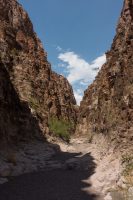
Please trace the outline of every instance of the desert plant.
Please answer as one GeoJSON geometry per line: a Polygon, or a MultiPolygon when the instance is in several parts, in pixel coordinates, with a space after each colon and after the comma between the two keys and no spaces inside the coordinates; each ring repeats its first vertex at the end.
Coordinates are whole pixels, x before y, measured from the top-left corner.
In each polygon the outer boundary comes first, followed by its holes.
{"type": "Polygon", "coordinates": [[[12,56],[17,56],[18,54],[18,50],[15,48],[13,48],[10,53],[12,56]]]}
{"type": "Polygon", "coordinates": [[[68,142],[70,141],[70,132],[73,127],[73,123],[72,123],[69,121],[61,119],[59,119],[55,117],[51,117],[49,120],[49,126],[50,130],[55,136],[59,137],[68,142]]]}
{"type": "Polygon", "coordinates": [[[126,164],[130,163],[133,159],[133,156],[127,155],[129,154],[126,154],[122,155],[121,161],[123,162],[121,163],[126,163],[126,164]]]}
{"type": "Polygon", "coordinates": [[[2,52],[0,52],[0,60],[2,61],[4,57],[4,53],[2,52]]]}
{"type": "Polygon", "coordinates": [[[132,174],[133,170],[133,156],[125,154],[125,155],[122,156],[121,161],[124,166],[123,175],[127,176],[130,175],[131,172],[132,174]]]}
{"type": "Polygon", "coordinates": [[[39,102],[33,97],[30,97],[29,100],[29,104],[32,109],[37,110],[39,106],[39,102]]]}

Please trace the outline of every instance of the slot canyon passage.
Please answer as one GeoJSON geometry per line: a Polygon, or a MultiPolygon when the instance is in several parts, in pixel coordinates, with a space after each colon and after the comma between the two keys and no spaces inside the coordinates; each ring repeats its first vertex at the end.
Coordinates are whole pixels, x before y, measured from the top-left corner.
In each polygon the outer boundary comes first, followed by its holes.
{"type": "Polygon", "coordinates": [[[89,200],[133,200],[133,92],[133,0],[124,0],[123,6],[117,27],[116,32],[111,48],[106,54],[107,61],[102,67],[94,81],[85,92],[80,106],[77,106],[72,87],[66,78],[52,71],[50,63],[47,60],[47,54],[33,29],[32,23],[21,5],[15,0],[0,0],[0,200],[89,200]]]}

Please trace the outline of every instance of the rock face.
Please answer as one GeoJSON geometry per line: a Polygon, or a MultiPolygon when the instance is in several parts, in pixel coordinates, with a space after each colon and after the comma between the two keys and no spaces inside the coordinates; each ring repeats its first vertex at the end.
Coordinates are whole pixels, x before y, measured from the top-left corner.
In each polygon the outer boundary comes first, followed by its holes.
{"type": "Polygon", "coordinates": [[[35,120],[38,125],[38,129],[44,134],[49,132],[48,127],[48,118],[55,116],[56,117],[65,119],[73,122],[74,124],[76,121],[76,102],[74,97],[72,88],[66,79],[62,76],[57,74],[51,70],[50,64],[47,60],[47,53],[43,49],[42,45],[40,41],[37,37],[35,32],[34,32],[32,24],[27,14],[23,9],[21,5],[15,0],[0,0],[0,138],[4,135],[7,137],[13,136],[17,138],[17,134],[21,135],[22,131],[26,136],[27,131],[33,133],[35,129],[35,120]]]}
{"type": "Polygon", "coordinates": [[[41,132],[37,121],[35,117],[31,115],[31,112],[26,102],[20,102],[20,100],[10,80],[9,74],[8,73],[4,65],[0,61],[0,141],[7,143],[14,142],[16,145],[16,142],[20,140],[24,140],[26,138],[40,137],[40,132],[41,132]]]}
{"type": "Polygon", "coordinates": [[[83,99],[81,103],[79,120],[79,124],[77,128],[77,132],[82,132],[86,133],[91,132],[103,133],[103,134],[108,136],[112,140],[116,140],[119,142],[124,142],[133,140],[133,0],[125,0],[124,4],[118,24],[115,37],[110,51],[106,53],[107,58],[107,62],[103,66],[92,85],[91,84],[85,92],[83,99]]]}

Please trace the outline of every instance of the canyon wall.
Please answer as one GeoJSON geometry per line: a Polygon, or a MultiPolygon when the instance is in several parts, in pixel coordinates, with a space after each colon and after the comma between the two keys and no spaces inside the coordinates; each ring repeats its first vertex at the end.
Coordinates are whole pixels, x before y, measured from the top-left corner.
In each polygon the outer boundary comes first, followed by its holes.
{"type": "Polygon", "coordinates": [[[123,145],[127,145],[127,142],[132,145],[133,135],[133,0],[125,0],[123,8],[119,20],[116,31],[116,35],[114,39],[110,51],[106,52],[107,61],[102,67],[100,71],[92,84],[88,88],[85,92],[80,108],[80,115],[78,120],[77,133],[92,134],[101,133],[111,139],[111,141],[114,141],[123,145]]]}
{"type": "Polygon", "coordinates": [[[74,97],[72,88],[67,80],[61,75],[57,74],[51,70],[51,66],[47,59],[47,54],[44,50],[41,42],[34,31],[33,26],[27,14],[16,0],[0,0],[0,85],[0,102],[0,137],[8,138],[12,135],[17,138],[22,135],[23,137],[27,135],[34,135],[35,129],[44,135],[49,132],[48,123],[49,118],[54,117],[70,121],[74,124],[76,123],[77,114],[76,107],[76,102],[74,97]],[[38,127],[35,128],[36,124],[38,127]]]}

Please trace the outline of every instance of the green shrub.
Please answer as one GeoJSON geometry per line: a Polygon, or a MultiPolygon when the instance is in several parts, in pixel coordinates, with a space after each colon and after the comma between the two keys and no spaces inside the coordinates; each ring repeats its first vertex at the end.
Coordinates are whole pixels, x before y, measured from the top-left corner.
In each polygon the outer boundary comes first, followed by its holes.
{"type": "Polygon", "coordinates": [[[0,52],[0,60],[2,61],[4,57],[4,56],[3,52],[0,52]]]}
{"type": "Polygon", "coordinates": [[[17,56],[18,54],[18,50],[15,48],[13,48],[10,53],[12,56],[17,56]]]}
{"type": "Polygon", "coordinates": [[[129,164],[133,159],[133,156],[127,154],[125,154],[123,155],[122,156],[121,160],[122,162],[123,163],[129,164]]]}
{"type": "Polygon", "coordinates": [[[69,121],[62,120],[60,119],[55,118],[57,117],[53,117],[49,119],[49,126],[50,130],[55,136],[59,137],[64,140],[68,142],[70,141],[70,131],[72,130],[73,126],[73,124],[69,121]]]}
{"type": "Polygon", "coordinates": [[[29,103],[30,107],[35,110],[37,110],[39,106],[39,104],[37,100],[35,98],[31,97],[30,96],[29,103]]]}
{"type": "Polygon", "coordinates": [[[123,175],[127,176],[128,174],[129,176],[132,171],[133,173],[133,156],[131,155],[129,155],[125,154],[124,156],[123,154],[121,161],[124,166],[123,175]]]}

